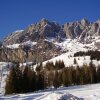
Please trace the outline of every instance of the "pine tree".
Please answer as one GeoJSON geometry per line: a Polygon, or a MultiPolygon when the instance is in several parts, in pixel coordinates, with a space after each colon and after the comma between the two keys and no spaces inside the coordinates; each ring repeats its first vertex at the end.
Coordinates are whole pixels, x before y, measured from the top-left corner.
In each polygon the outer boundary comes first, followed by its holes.
{"type": "Polygon", "coordinates": [[[68,86],[68,68],[64,68],[62,71],[62,78],[63,84],[64,86],[68,86]]]}
{"type": "Polygon", "coordinates": [[[61,68],[65,68],[65,65],[63,61],[61,61],[61,68]]]}
{"type": "Polygon", "coordinates": [[[59,70],[65,67],[65,65],[63,61],[59,60],[60,61],[56,61],[55,64],[55,69],[58,70],[59,70]]]}
{"type": "Polygon", "coordinates": [[[75,58],[74,59],[74,64],[77,64],[77,62],[75,58]]]}
{"type": "Polygon", "coordinates": [[[85,78],[84,74],[84,70],[82,66],[80,69],[80,84],[83,85],[84,83],[84,76],[85,78]]]}
{"type": "Polygon", "coordinates": [[[15,93],[15,79],[16,75],[15,72],[15,68],[13,66],[10,70],[10,72],[7,78],[6,83],[5,90],[5,94],[10,94],[15,93]]]}
{"type": "Polygon", "coordinates": [[[49,87],[53,86],[53,84],[54,72],[53,71],[49,71],[48,74],[47,78],[48,76],[47,81],[47,86],[49,87]]]}
{"type": "Polygon", "coordinates": [[[22,84],[23,86],[22,81],[22,72],[19,66],[19,65],[18,61],[15,66],[16,66],[15,69],[16,74],[15,81],[16,79],[15,84],[15,92],[17,93],[21,93],[22,91],[22,84]]]}
{"type": "Polygon", "coordinates": [[[41,63],[37,65],[36,70],[38,72],[42,71],[43,69],[42,61],[41,63]]]}
{"type": "Polygon", "coordinates": [[[53,83],[53,86],[56,88],[60,87],[59,86],[58,73],[57,69],[55,72],[53,83]]]}
{"type": "Polygon", "coordinates": [[[30,91],[32,92],[36,91],[37,88],[35,87],[37,86],[36,82],[37,78],[36,73],[33,69],[32,74],[32,75],[30,83],[30,91]]]}
{"type": "Polygon", "coordinates": [[[84,63],[82,68],[83,70],[83,80],[84,84],[89,84],[90,82],[90,75],[89,66],[85,64],[84,63]]]}
{"type": "Polygon", "coordinates": [[[97,82],[100,82],[100,66],[98,66],[97,69],[97,82]]]}
{"type": "Polygon", "coordinates": [[[80,70],[79,66],[77,66],[75,76],[77,86],[78,85],[80,84],[80,70]]]}
{"type": "Polygon", "coordinates": [[[41,90],[45,88],[44,78],[44,74],[42,72],[38,72],[40,73],[37,73],[37,90],[41,90]]]}
{"type": "Polygon", "coordinates": [[[96,68],[92,61],[91,61],[89,65],[90,74],[91,82],[89,83],[96,83],[97,82],[96,73],[96,68]]]}
{"type": "Polygon", "coordinates": [[[54,63],[52,62],[47,62],[45,66],[43,67],[48,71],[50,71],[55,69],[54,63]]]}
{"type": "Polygon", "coordinates": [[[60,87],[63,83],[62,80],[63,82],[62,77],[62,71],[61,69],[58,73],[58,77],[59,85],[60,87]]]}
{"type": "Polygon", "coordinates": [[[9,94],[14,93],[18,93],[22,92],[22,73],[19,67],[19,63],[14,63],[12,68],[11,66],[10,72],[7,78],[5,90],[7,91],[4,93],[9,94]]]}
{"type": "Polygon", "coordinates": [[[73,83],[73,67],[69,67],[68,70],[68,85],[72,85],[73,83]]]}
{"type": "MultiPolygon", "coordinates": [[[[35,74],[31,68],[29,67],[28,66],[28,71],[27,76],[29,81],[28,85],[29,83],[29,92],[34,92],[32,90],[32,86],[35,85],[35,74]],[[34,79],[34,83],[33,81],[34,79]],[[34,74],[34,75],[33,76],[33,74],[34,74]]],[[[33,89],[35,89],[34,87],[33,89]]]]}
{"type": "Polygon", "coordinates": [[[23,84],[22,88],[23,86],[23,91],[24,93],[29,92],[30,89],[29,84],[30,86],[30,81],[28,75],[29,68],[26,66],[23,72],[23,84]]]}
{"type": "Polygon", "coordinates": [[[75,84],[76,80],[75,73],[76,73],[76,69],[73,67],[71,67],[72,69],[71,68],[72,72],[72,84],[74,84],[75,86],[76,82],[75,84]]]}

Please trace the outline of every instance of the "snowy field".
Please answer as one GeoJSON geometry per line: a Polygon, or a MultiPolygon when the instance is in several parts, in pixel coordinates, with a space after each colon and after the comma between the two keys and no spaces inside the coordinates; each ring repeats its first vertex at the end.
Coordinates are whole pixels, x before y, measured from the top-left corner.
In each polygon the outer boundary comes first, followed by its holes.
{"type": "MultiPolygon", "coordinates": [[[[0,100],[100,100],[100,84],[87,85],[77,86],[66,87],[62,87],[56,90],[54,89],[49,90],[39,91],[35,93],[24,94],[20,94],[5,96],[3,96],[5,84],[5,80],[8,73],[8,69],[6,67],[8,63],[4,62],[0,62],[0,91],[1,95],[0,96],[0,100]]],[[[75,52],[82,51],[94,50],[96,49],[94,45],[94,42],[90,44],[84,44],[84,45],[80,43],[76,40],[73,40],[73,41],[69,39],[70,40],[67,40],[61,43],[55,43],[56,46],[62,48],[62,50],[66,51],[66,53],[63,53],[63,54],[53,58],[47,61],[43,62],[43,65],[45,65],[48,61],[51,62],[55,63],[56,61],[63,60],[66,66],[66,67],[70,67],[71,65],[75,66],[74,63],[74,58],[76,59],[78,65],[81,66],[84,64],[89,64],[90,62],[91,61],[89,56],[79,57],[74,57],[74,54],[75,52]],[[87,47],[89,48],[86,48],[87,47]]],[[[18,48],[19,46],[19,44],[16,44],[8,46],[8,48],[18,48]]],[[[100,61],[94,60],[93,59],[93,63],[97,66],[100,65],[100,61]]],[[[33,43],[29,41],[26,43],[29,44],[36,45],[36,43],[33,43]]],[[[35,68],[36,64],[34,67],[35,68]]]]}
{"type": "Polygon", "coordinates": [[[100,100],[100,84],[94,84],[90,85],[91,84],[87,85],[75,86],[66,87],[62,87],[56,90],[54,89],[42,91],[40,91],[36,93],[22,94],[14,95],[4,96],[0,96],[0,100],[100,100]]]}

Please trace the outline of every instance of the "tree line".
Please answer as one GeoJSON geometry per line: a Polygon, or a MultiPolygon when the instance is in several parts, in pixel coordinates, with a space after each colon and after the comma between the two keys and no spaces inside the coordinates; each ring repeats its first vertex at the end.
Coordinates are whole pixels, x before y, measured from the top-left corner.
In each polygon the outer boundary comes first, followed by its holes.
{"type": "Polygon", "coordinates": [[[82,51],[76,52],[74,55],[74,57],[81,56],[90,56],[90,59],[93,60],[98,60],[96,61],[100,60],[100,51],[95,50],[97,51],[90,51],[92,50],[86,52],[82,51]]]}
{"type": "Polygon", "coordinates": [[[20,93],[34,92],[34,91],[46,89],[52,87],[57,88],[61,86],[81,85],[85,84],[89,84],[96,83],[100,82],[100,66],[96,67],[95,66],[91,61],[89,65],[85,65],[85,64],[81,67],[77,66],[77,67],[70,66],[72,67],[65,67],[64,62],[62,61],[56,61],[55,64],[52,62],[47,62],[46,65],[42,66],[44,65],[42,63],[38,64],[36,68],[35,69],[28,66],[24,67],[26,68],[19,67],[19,63],[14,64],[13,68],[12,66],[9,73],[9,74],[7,78],[5,89],[5,94],[20,93]]]}

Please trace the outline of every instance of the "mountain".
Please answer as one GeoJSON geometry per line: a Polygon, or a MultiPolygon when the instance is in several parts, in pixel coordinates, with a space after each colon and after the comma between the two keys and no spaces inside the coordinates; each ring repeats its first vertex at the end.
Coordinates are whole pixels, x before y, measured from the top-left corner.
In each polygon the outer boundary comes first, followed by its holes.
{"type": "Polygon", "coordinates": [[[46,19],[41,19],[40,21],[34,24],[29,25],[28,27],[23,30],[18,30],[14,32],[13,32],[2,41],[2,43],[0,43],[0,60],[1,76],[3,76],[3,78],[1,78],[1,93],[4,93],[5,81],[6,78],[9,72],[9,68],[12,66],[13,66],[11,62],[19,62],[21,67],[22,65],[24,69],[24,66],[28,65],[35,69],[37,64],[41,63],[42,61],[43,66],[47,64],[47,62],[51,62],[53,64],[57,63],[57,61],[63,61],[66,68],[67,67],[73,66],[74,67],[78,66],[89,65],[91,61],[96,67],[99,66],[100,66],[100,60],[99,56],[100,50],[100,22],[99,20],[95,22],[90,22],[86,19],[83,19],[80,21],[66,23],[62,25],[58,24],[58,23],[53,21],[49,21],[46,19]],[[78,54],[77,56],[73,56],[76,54],[78,54]],[[87,51],[92,51],[92,53],[90,52],[87,51]],[[91,57],[92,54],[92,58],[91,57]],[[76,64],[75,62],[76,60],[76,64]]]}
{"type": "MultiPolygon", "coordinates": [[[[34,63],[39,62],[45,61],[60,55],[69,51],[74,51],[76,50],[76,53],[78,49],[75,48],[80,46],[81,43],[81,48],[89,50],[99,49],[100,48],[99,44],[100,46],[100,20],[99,20],[95,22],[90,22],[86,19],[83,19],[80,21],[71,22],[61,25],[54,21],[50,21],[46,19],[43,18],[38,22],[34,24],[29,25],[28,27],[23,30],[18,30],[14,32],[13,32],[3,40],[2,45],[3,45],[0,51],[0,61],[7,61],[8,58],[8,61],[14,61],[25,62],[27,61],[36,62],[34,63]],[[69,43],[71,47],[69,49],[69,43]],[[73,50],[73,45],[74,47],[74,49],[73,50]],[[78,45],[74,45],[75,44],[76,44],[78,45]],[[75,39],[75,43],[74,41],[75,39]],[[3,59],[2,57],[3,55],[3,59]]],[[[79,50],[83,50],[81,49],[79,49],[79,50]]]]}
{"type": "Polygon", "coordinates": [[[100,20],[99,20],[95,22],[90,22],[86,19],[83,19],[80,21],[66,23],[62,25],[61,25],[53,21],[49,21],[46,19],[41,19],[40,21],[34,24],[29,25],[28,27],[23,30],[16,31],[11,33],[11,35],[10,35],[4,39],[3,44],[4,45],[12,44],[21,43],[29,40],[37,42],[38,41],[41,39],[55,38],[54,39],[55,41],[59,41],[63,39],[61,38],[65,38],[69,39],[67,38],[73,39],[77,38],[82,42],[91,42],[91,38],[93,38],[95,36],[100,36],[100,20]]]}
{"type": "Polygon", "coordinates": [[[64,35],[61,31],[61,26],[55,22],[51,22],[46,19],[42,19],[41,21],[35,24],[32,24],[28,26],[25,30],[21,31],[16,31],[14,32],[10,35],[4,39],[3,44],[6,45],[10,44],[21,43],[29,40],[37,42],[38,41],[41,39],[48,38],[55,38],[62,37],[64,35]]]}

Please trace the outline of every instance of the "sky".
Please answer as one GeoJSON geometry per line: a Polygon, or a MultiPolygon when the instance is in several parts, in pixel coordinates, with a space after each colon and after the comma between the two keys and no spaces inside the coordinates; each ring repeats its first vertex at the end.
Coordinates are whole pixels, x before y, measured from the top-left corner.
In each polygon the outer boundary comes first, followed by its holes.
{"type": "Polygon", "coordinates": [[[100,19],[100,0],[0,0],[0,40],[1,40],[6,36],[12,32],[15,32],[13,31],[24,29],[29,25],[37,22],[43,18],[45,18],[51,21],[55,21],[61,24],[64,24],[66,22],[70,22],[80,20],[83,18],[85,18],[89,20],[90,21],[95,21],[99,19],[100,19]]]}

